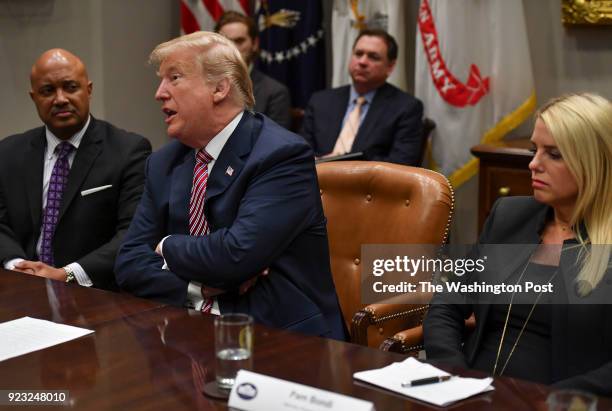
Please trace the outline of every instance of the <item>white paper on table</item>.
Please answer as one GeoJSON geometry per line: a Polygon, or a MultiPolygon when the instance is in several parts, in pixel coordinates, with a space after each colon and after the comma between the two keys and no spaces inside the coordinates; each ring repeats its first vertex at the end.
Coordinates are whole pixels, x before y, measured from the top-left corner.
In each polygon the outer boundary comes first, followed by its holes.
{"type": "Polygon", "coordinates": [[[0,323],[0,361],[15,357],[69,341],[94,332],[93,330],[76,327],[28,317],[18,319],[2,323],[0,323]]]}
{"type": "Polygon", "coordinates": [[[397,362],[382,368],[353,373],[353,378],[422,401],[443,407],[460,400],[495,389],[492,385],[493,379],[489,377],[481,379],[458,377],[453,377],[447,381],[412,387],[402,387],[401,384],[409,381],[437,376],[445,376],[450,374],[429,364],[423,363],[411,357],[402,362],[397,362]]]}

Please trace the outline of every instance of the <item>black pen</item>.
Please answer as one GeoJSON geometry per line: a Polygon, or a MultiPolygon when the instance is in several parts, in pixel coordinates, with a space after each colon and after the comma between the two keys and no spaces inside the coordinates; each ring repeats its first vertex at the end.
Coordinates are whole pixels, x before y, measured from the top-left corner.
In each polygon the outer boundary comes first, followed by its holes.
{"type": "Polygon", "coordinates": [[[429,384],[447,381],[453,376],[449,375],[447,376],[439,376],[420,379],[415,380],[406,382],[401,384],[402,387],[411,387],[429,384]]]}

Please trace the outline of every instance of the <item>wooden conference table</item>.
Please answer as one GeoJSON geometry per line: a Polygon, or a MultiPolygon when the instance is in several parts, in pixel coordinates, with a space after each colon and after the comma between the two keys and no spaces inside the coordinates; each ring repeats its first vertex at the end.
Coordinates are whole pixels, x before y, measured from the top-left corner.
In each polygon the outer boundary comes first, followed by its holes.
{"type": "MultiPolygon", "coordinates": [[[[69,390],[71,408],[91,410],[226,410],[228,405],[203,396],[200,391],[204,383],[214,379],[213,317],[125,295],[63,284],[0,269],[0,322],[27,316],[93,329],[93,334],[39,351],[0,362],[0,390],[69,390]]],[[[403,360],[404,356],[350,344],[283,331],[257,325],[255,329],[254,371],[264,374],[372,401],[378,411],[438,409],[352,380],[352,374],[357,371],[380,367],[403,360]]],[[[451,408],[457,410],[516,410],[547,409],[544,403],[550,390],[545,386],[504,377],[496,378],[494,391],[454,404],[451,408]]],[[[612,409],[612,401],[600,398],[598,410],[612,409]]],[[[480,372],[448,369],[463,375],[482,377],[480,372]]],[[[44,410],[69,408],[64,406],[44,406],[44,410]]],[[[25,409],[21,405],[5,409],[25,409]]]]}

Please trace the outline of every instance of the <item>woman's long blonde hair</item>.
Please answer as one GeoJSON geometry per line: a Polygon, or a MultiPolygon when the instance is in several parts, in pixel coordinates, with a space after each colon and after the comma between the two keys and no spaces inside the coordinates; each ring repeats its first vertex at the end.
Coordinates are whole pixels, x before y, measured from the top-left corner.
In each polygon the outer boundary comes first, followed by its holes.
{"type": "Polygon", "coordinates": [[[597,286],[605,274],[610,264],[612,237],[612,103],[600,95],[589,93],[566,95],[550,100],[535,116],[542,120],[553,137],[568,167],[576,180],[578,188],[578,196],[571,220],[572,227],[581,246],[582,266],[576,279],[579,293],[584,296],[597,286]],[[584,223],[588,237],[584,239],[580,227],[584,223]],[[593,245],[587,248],[586,244],[593,245]]]}

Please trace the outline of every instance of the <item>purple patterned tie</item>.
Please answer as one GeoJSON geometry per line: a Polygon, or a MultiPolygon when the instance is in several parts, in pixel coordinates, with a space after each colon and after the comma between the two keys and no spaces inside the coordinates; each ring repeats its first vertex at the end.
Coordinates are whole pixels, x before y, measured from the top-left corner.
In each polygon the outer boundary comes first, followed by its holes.
{"type": "Polygon", "coordinates": [[[43,212],[42,234],[42,238],[40,254],[40,261],[54,267],[54,260],[52,242],[58,220],[62,197],[68,181],[68,176],[70,168],[68,157],[74,148],[69,142],[62,142],[56,147],[55,151],[58,156],[51,174],[48,190],[46,206],[43,212]]]}

